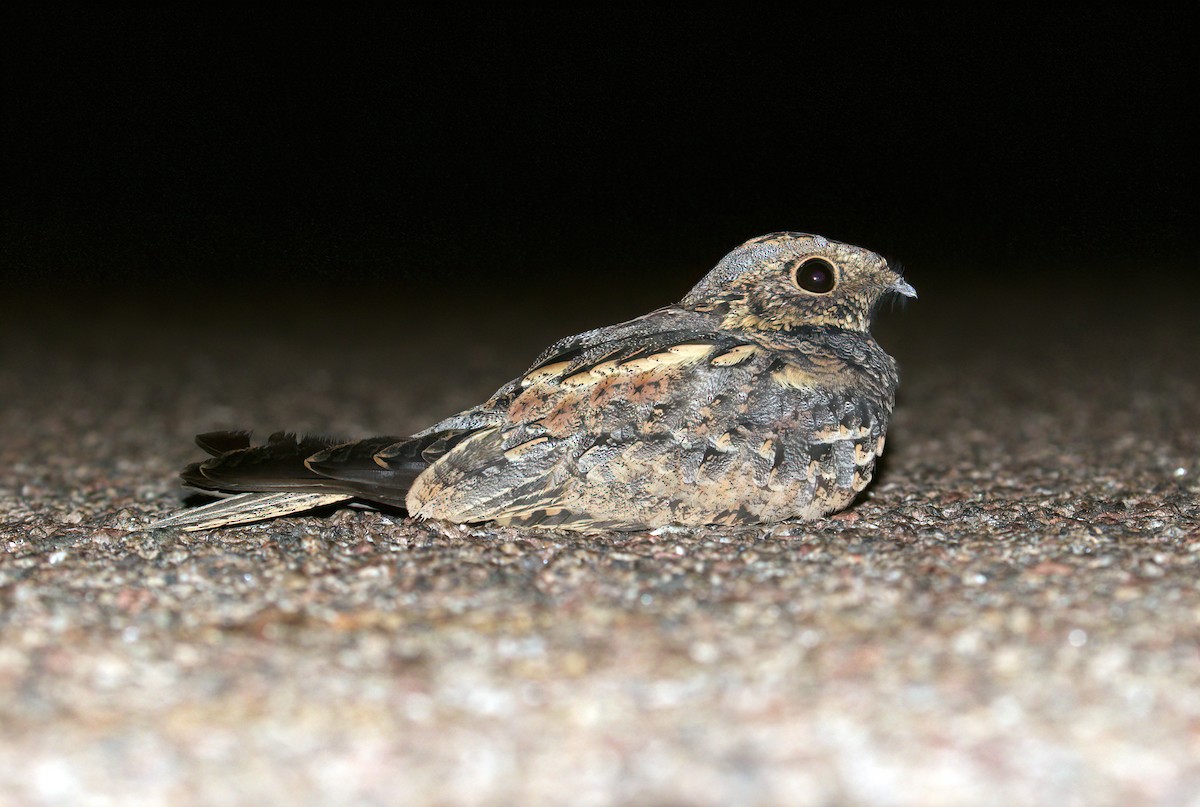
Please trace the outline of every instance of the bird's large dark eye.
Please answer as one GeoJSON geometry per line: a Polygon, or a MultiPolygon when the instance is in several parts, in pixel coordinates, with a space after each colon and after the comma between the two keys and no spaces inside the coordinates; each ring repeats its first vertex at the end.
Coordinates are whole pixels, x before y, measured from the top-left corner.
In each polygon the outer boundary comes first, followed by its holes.
{"type": "Polygon", "coordinates": [[[793,279],[797,287],[815,294],[825,294],[829,292],[835,287],[837,280],[835,267],[826,260],[814,257],[799,263],[793,270],[793,279]]]}

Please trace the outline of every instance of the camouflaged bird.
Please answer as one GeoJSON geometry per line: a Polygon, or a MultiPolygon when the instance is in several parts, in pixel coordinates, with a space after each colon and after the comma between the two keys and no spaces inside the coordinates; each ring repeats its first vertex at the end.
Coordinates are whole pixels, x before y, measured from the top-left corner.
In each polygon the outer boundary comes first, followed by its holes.
{"type": "Polygon", "coordinates": [[[896,362],[868,335],[872,313],[888,292],[915,297],[915,291],[878,254],[809,234],[777,233],[752,239],[729,253],[679,302],[630,321],[568,337],[548,348],[525,374],[501,387],[489,400],[407,438],[380,437],[350,442],[276,434],[264,446],[251,446],[248,432],[220,432],[197,437],[198,444],[214,456],[183,471],[186,484],[230,498],[180,513],[153,526],[195,530],[264,519],[347,501],[404,507],[415,518],[588,530],[635,530],[667,526],[736,525],[816,518],[847,507],[869,481],[882,450],[897,383],[896,362]]]}

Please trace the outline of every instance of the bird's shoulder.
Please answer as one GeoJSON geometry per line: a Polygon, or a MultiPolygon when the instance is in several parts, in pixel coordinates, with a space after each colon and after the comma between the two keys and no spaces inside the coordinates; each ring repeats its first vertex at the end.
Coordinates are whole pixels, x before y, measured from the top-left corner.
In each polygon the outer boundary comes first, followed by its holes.
{"type": "Polygon", "coordinates": [[[718,334],[719,319],[710,314],[692,311],[676,306],[667,306],[625,322],[586,331],[559,339],[543,351],[525,371],[502,386],[485,402],[438,422],[415,436],[454,430],[473,430],[501,424],[515,399],[531,387],[545,388],[559,385],[560,381],[569,379],[567,386],[578,387],[591,371],[620,367],[625,372],[654,365],[665,369],[667,358],[681,359],[691,345],[694,353],[704,347],[733,340],[718,334]],[[642,359],[640,366],[629,363],[642,359]]]}

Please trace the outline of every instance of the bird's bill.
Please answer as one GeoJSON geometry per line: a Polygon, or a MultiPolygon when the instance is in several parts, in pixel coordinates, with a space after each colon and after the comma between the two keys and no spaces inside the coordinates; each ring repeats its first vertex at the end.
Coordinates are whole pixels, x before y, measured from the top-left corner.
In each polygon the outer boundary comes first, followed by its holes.
{"type": "Polygon", "coordinates": [[[896,282],[890,286],[890,291],[915,299],[917,298],[917,294],[914,288],[908,283],[901,278],[896,280],[896,282]]]}

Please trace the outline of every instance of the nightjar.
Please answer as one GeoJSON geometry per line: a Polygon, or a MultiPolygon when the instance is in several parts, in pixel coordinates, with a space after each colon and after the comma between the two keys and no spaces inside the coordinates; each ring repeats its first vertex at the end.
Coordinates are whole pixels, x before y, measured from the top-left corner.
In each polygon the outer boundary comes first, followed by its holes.
{"type": "Polygon", "coordinates": [[[501,387],[489,400],[409,437],[379,437],[347,442],[277,433],[264,445],[252,445],[247,432],[216,432],[196,437],[212,458],[185,468],[181,478],[190,486],[228,498],[178,513],[152,526],[196,530],[260,520],[343,502],[401,507],[417,518],[584,530],[635,530],[668,526],[734,525],[813,519],[845,508],[868,483],[882,450],[897,383],[896,364],[868,333],[879,300],[891,292],[915,298],[915,291],[883,258],[865,249],[807,234],[784,232],[753,238],[726,255],[681,301],[630,321],[564,338],[547,349],[524,374],[501,387]]]}

